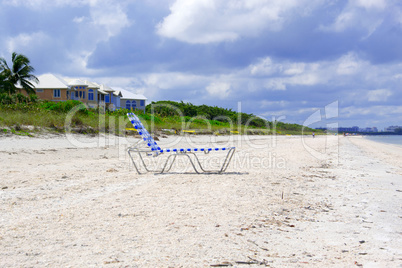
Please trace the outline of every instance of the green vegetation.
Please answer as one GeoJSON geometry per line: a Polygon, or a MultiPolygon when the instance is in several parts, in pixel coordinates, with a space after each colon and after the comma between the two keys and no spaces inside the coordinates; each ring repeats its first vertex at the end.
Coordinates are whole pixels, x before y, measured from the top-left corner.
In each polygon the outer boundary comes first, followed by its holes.
{"type": "MultiPolygon", "coordinates": [[[[34,95],[27,97],[21,94],[10,95],[3,92],[0,96],[0,128],[3,134],[12,133],[20,135],[28,135],[29,131],[43,131],[44,129],[62,133],[66,130],[81,133],[97,133],[102,132],[120,134],[126,133],[126,128],[132,127],[125,114],[130,110],[124,109],[108,111],[86,108],[81,102],[71,100],[63,102],[53,102],[40,100],[34,95]],[[27,126],[31,126],[28,131],[27,126]]],[[[269,122],[253,115],[243,113],[239,114],[229,109],[209,106],[205,105],[197,106],[189,103],[164,101],[147,105],[145,113],[138,111],[134,111],[141,119],[148,129],[159,131],[167,129],[179,133],[183,130],[195,130],[199,133],[211,134],[218,132],[222,134],[236,133],[245,134],[309,134],[313,131],[319,132],[299,125],[279,122],[269,122]]]]}
{"type": "Polygon", "coordinates": [[[12,67],[10,68],[4,58],[0,58],[0,93],[15,94],[19,89],[17,85],[21,86],[28,94],[35,94],[34,85],[30,82],[33,81],[38,82],[37,77],[33,75],[34,69],[30,64],[30,60],[24,55],[13,52],[12,55],[12,67]]]}
{"type": "MultiPolygon", "coordinates": [[[[209,129],[213,131],[218,131],[222,133],[230,133],[230,131],[239,131],[240,133],[255,134],[292,134],[296,135],[305,134],[311,134],[314,130],[318,135],[324,132],[308,128],[303,128],[303,126],[296,124],[290,124],[276,121],[270,122],[252,114],[242,113],[238,113],[229,109],[204,105],[197,106],[190,103],[167,101],[158,101],[146,106],[146,114],[153,114],[159,119],[155,119],[155,126],[160,129],[164,128],[180,130],[185,129],[209,129]]],[[[151,118],[143,118],[149,123],[151,118]]]]}
{"type": "MultiPolygon", "coordinates": [[[[37,77],[33,75],[34,69],[30,64],[30,60],[26,56],[12,52],[12,67],[10,68],[4,58],[0,58],[0,125],[2,134],[12,133],[20,135],[30,135],[26,128],[31,131],[49,129],[56,132],[73,131],[81,133],[96,133],[103,132],[119,134],[125,133],[126,129],[132,127],[126,115],[130,110],[124,109],[113,111],[106,111],[88,108],[80,102],[71,100],[63,102],[54,102],[39,100],[35,94],[34,87],[31,81],[38,82],[37,77]],[[29,95],[28,97],[20,93],[20,86],[29,95]]],[[[146,127],[152,131],[173,130],[168,132],[179,133],[184,130],[195,130],[199,133],[217,133],[226,134],[230,133],[249,134],[311,134],[314,130],[295,124],[288,124],[280,122],[270,122],[252,114],[238,113],[229,109],[204,105],[196,106],[190,103],[167,101],[152,102],[146,107],[145,114],[141,111],[134,111],[142,120],[146,127]]]]}

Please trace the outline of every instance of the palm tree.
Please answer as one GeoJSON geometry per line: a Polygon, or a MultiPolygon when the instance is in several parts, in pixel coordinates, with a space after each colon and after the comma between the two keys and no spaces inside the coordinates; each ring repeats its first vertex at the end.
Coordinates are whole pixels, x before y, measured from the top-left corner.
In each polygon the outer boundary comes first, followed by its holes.
{"type": "Polygon", "coordinates": [[[0,90],[2,89],[10,94],[16,93],[18,89],[17,85],[22,87],[28,94],[35,94],[34,90],[35,86],[30,81],[39,82],[38,78],[32,74],[34,72],[34,68],[30,64],[30,60],[24,55],[13,52],[12,55],[12,62],[13,64],[12,69],[9,68],[5,59],[0,57],[0,90]]]}
{"type": "Polygon", "coordinates": [[[0,93],[5,93],[12,94],[13,89],[13,85],[8,81],[6,75],[1,72],[0,75],[0,93]]]}

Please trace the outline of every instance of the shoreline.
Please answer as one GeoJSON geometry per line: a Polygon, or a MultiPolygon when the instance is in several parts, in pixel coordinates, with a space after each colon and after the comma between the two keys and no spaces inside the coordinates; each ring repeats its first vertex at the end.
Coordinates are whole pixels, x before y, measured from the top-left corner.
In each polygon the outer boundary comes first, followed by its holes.
{"type": "Polygon", "coordinates": [[[352,142],[356,145],[361,147],[366,153],[370,154],[375,157],[383,160],[386,162],[396,166],[402,169],[402,145],[382,142],[366,139],[363,137],[361,138],[366,141],[371,143],[369,144],[360,141],[358,137],[350,137],[352,142]]]}
{"type": "Polygon", "coordinates": [[[362,137],[368,140],[384,144],[388,144],[395,145],[402,148],[402,135],[379,135],[367,136],[368,135],[362,137]],[[387,139],[387,138],[391,138],[398,139],[398,142],[400,143],[391,142],[388,140],[387,139]],[[369,138],[371,137],[375,137],[382,138],[381,140],[373,139],[369,138]]]}
{"type": "Polygon", "coordinates": [[[372,266],[379,267],[402,265],[402,235],[400,228],[402,219],[402,171],[402,156],[399,148],[357,138],[334,136],[256,136],[245,137],[237,136],[185,136],[178,142],[173,137],[161,138],[159,144],[169,146],[199,146],[205,144],[234,144],[237,149],[227,173],[219,175],[201,175],[177,172],[188,171],[188,163],[181,161],[172,173],[159,175],[151,173],[137,175],[124,150],[136,139],[119,139],[114,136],[88,137],[73,135],[77,142],[87,145],[78,147],[69,141],[66,136],[43,138],[0,138],[0,164],[3,175],[0,184],[0,266],[50,266],[207,267],[222,265],[260,264],[273,267],[372,266]]]}

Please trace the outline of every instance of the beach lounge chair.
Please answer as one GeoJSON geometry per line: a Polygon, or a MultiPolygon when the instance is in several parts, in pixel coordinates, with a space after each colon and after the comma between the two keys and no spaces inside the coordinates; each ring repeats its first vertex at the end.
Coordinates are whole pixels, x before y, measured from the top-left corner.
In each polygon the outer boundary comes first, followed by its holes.
{"type": "Polygon", "coordinates": [[[140,163],[144,167],[147,172],[151,172],[160,173],[169,172],[178,156],[183,156],[188,158],[196,173],[217,173],[219,174],[225,172],[230,162],[235,151],[235,147],[211,148],[184,148],[162,149],[147,130],[137,116],[133,113],[127,113],[128,117],[141,138],[133,147],[128,148],[128,153],[138,174],[141,174],[140,169],[140,163]],[[203,167],[196,153],[208,154],[217,151],[222,151],[227,152],[222,164],[220,168],[216,170],[208,170],[203,167]],[[160,169],[152,170],[148,168],[144,160],[143,155],[157,157],[163,154],[170,154],[160,169]],[[138,164],[134,159],[133,154],[138,154],[140,162],[138,164]],[[195,161],[191,158],[193,157],[195,161]]]}

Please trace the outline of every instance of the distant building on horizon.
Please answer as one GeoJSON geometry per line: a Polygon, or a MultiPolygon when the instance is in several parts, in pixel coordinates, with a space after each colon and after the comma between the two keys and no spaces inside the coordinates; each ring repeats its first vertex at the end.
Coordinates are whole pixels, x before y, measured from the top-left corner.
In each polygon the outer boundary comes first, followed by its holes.
{"type": "Polygon", "coordinates": [[[402,126],[390,126],[386,128],[383,130],[386,132],[396,132],[397,129],[402,129],[402,126]]]}
{"type": "MultiPolygon", "coordinates": [[[[375,133],[380,132],[377,127],[373,127],[359,128],[358,126],[355,126],[351,127],[346,127],[330,128],[320,127],[315,129],[333,131],[338,132],[357,133],[357,132],[364,133],[375,133]]],[[[384,132],[397,132],[398,130],[402,130],[402,126],[396,126],[398,125],[394,126],[391,126],[384,128],[384,132]]],[[[381,132],[383,132],[382,129],[381,132]]]]}
{"type": "MultiPolygon", "coordinates": [[[[373,127],[359,128],[358,126],[354,126],[352,127],[347,127],[329,128],[324,128],[322,127],[317,129],[333,131],[337,132],[352,133],[374,133],[379,132],[377,127],[373,127]]],[[[398,128],[397,126],[394,128],[398,128]]]]}
{"type": "Polygon", "coordinates": [[[359,133],[360,132],[362,132],[371,133],[378,132],[378,128],[376,127],[368,127],[366,128],[360,129],[359,133]]]}
{"type": "Polygon", "coordinates": [[[338,127],[338,132],[350,132],[354,133],[359,132],[359,128],[358,126],[355,126],[351,127],[338,127]]]}

